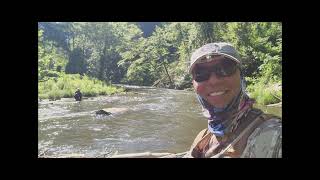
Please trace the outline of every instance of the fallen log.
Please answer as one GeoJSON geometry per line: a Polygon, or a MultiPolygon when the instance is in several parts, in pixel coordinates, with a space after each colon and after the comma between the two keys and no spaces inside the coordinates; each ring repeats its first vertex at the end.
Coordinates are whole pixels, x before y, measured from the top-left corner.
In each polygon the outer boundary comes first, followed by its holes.
{"type": "Polygon", "coordinates": [[[266,105],[267,107],[271,107],[278,106],[278,107],[282,106],[282,102],[280,102],[278,103],[266,105]]]}
{"type": "Polygon", "coordinates": [[[39,155],[38,158],[85,158],[85,155],[83,154],[71,153],[73,154],[67,154],[51,155],[39,155]]]}
{"type": "Polygon", "coordinates": [[[163,156],[160,158],[181,158],[186,155],[189,151],[187,151],[185,152],[179,153],[167,155],[168,156],[163,156]]]}
{"type": "MultiPolygon", "coordinates": [[[[187,152],[177,153],[176,154],[170,153],[153,153],[149,152],[137,153],[119,154],[116,153],[110,156],[109,153],[100,155],[95,157],[96,158],[137,158],[182,158],[188,151],[187,152]]],[[[68,154],[50,155],[39,155],[38,158],[88,158],[83,154],[71,153],[73,154],[68,154]]]]}
{"type": "Polygon", "coordinates": [[[148,152],[144,152],[142,153],[137,153],[123,154],[110,156],[109,158],[156,158],[169,155],[172,153],[154,153],[148,152]]]}

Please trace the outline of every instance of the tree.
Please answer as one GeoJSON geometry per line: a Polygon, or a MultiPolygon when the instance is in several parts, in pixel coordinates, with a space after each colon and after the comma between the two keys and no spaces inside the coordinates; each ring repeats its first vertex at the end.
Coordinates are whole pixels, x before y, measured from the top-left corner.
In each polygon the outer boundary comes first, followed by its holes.
{"type": "Polygon", "coordinates": [[[270,80],[281,80],[282,72],[281,66],[282,40],[281,23],[275,22],[246,22],[244,23],[227,23],[226,28],[224,31],[223,39],[235,45],[239,52],[243,62],[243,68],[245,76],[253,77],[252,76],[259,78],[263,76],[266,81],[265,84],[270,80]]]}
{"type": "Polygon", "coordinates": [[[138,23],[134,23],[142,30],[143,34],[143,37],[147,37],[151,36],[154,31],[156,27],[156,26],[160,26],[164,23],[158,22],[136,22],[138,23]]]}
{"type": "Polygon", "coordinates": [[[86,22],[41,22],[39,25],[38,53],[39,59],[39,72],[54,71],[64,71],[68,73],[74,73],[87,74],[92,77],[96,77],[102,80],[117,83],[121,82],[139,85],[150,85],[157,84],[163,87],[168,87],[185,88],[190,85],[191,77],[187,70],[190,62],[190,57],[193,51],[206,43],[222,41],[228,42],[234,45],[239,52],[243,63],[243,71],[245,76],[264,79],[266,83],[270,81],[281,81],[282,70],[281,66],[282,40],[282,34],[281,23],[273,22],[171,22],[164,23],[156,22],[149,22],[145,23],[141,22],[128,23],[124,22],[94,22],[90,23],[86,22]]]}
{"type": "Polygon", "coordinates": [[[59,50],[60,49],[52,45],[52,41],[46,40],[43,37],[43,30],[39,29],[38,32],[38,79],[43,81],[45,77],[53,76],[55,77],[59,76],[54,72],[58,69],[64,69],[67,62],[67,58],[63,52],[59,50]]]}
{"type": "Polygon", "coordinates": [[[87,67],[83,54],[82,49],[78,48],[75,48],[71,53],[69,57],[69,61],[67,65],[66,64],[66,68],[65,72],[68,74],[79,74],[83,75],[87,71],[87,67]]]}

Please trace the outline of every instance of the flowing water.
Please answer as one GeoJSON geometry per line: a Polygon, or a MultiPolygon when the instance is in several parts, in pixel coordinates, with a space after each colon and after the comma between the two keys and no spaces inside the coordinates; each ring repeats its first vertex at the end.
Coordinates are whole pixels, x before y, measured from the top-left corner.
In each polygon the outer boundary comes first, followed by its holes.
{"type": "MultiPolygon", "coordinates": [[[[55,155],[77,153],[83,154],[87,157],[95,157],[102,153],[118,151],[119,154],[125,153],[152,152],[168,152],[175,153],[187,151],[198,132],[207,127],[207,121],[201,114],[201,109],[193,91],[166,89],[137,86],[125,86],[132,90],[125,94],[87,98],[80,102],[75,102],[73,98],[65,98],[55,101],[40,101],[38,104],[38,154],[46,150],[46,155],[55,155]],[[104,108],[126,108],[122,111],[108,116],[95,115],[95,111],[104,108]]],[[[258,106],[265,111],[281,116],[281,107],[272,107],[258,106]]]]}

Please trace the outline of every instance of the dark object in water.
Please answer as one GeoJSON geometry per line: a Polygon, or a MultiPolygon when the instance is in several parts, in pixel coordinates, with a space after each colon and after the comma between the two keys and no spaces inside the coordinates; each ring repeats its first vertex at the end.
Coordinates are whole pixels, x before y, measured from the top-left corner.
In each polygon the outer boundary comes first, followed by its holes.
{"type": "Polygon", "coordinates": [[[96,111],[96,115],[109,115],[114,114],[123,113],[129,110],[127,109],[129,108],[106,108],[96,111]]]}
{"type": "Polygon", "coordinates": [[[76,91],[74,97],[76,101],[81,101],[82,99],[82,92],[81,94],[80,89],[76,89],[78,90],[76,91]]]}
{"type": "Polygon", "coordinates": [[[111,115],[111,113],[104,110],[99,110],[95,112],[97,116],[98,115],[111,115]]]}

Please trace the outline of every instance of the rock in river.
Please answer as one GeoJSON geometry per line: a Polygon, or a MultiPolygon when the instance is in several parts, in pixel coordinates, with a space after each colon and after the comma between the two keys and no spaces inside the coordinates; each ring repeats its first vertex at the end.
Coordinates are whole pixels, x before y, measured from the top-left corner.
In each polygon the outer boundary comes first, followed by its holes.
{"type": "Polygon", "coordinates": [[[106,108],[99,110],[95,112],[97,116],[98,115],[110,115],[112,114],[124,112],[128,110],[127,108],[106,108]]]}

